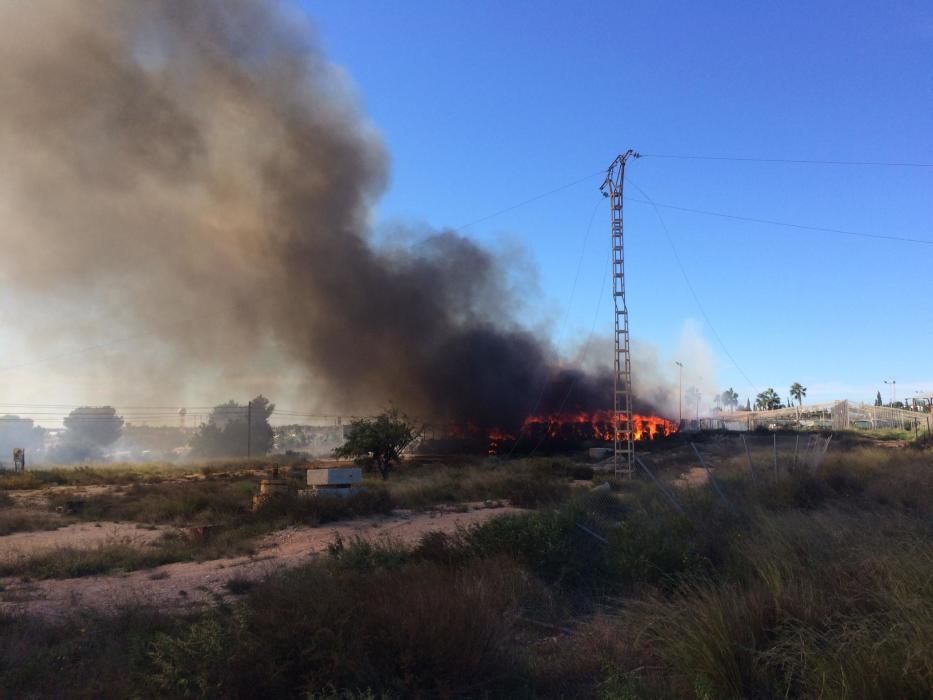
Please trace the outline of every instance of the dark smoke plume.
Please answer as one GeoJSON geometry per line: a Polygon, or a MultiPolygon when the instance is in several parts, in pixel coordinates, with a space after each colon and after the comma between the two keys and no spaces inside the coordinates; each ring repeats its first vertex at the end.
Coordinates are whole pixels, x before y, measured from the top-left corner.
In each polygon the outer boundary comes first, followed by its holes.
{"type": "Polygon", "coordinates": [[[141,364],[142,351],[118,369],[132,382],[174,390],[191,372],[220,368],[220,378],[250,371],[258,357],[279,354],[320,383],[324,402],[340,411],[372,411],[392,402],[418,417],[508,428],[518,425],[541,394],[540,413],[559,408],[572,384],[565,410],[610,406],[610,383],[578,370],[556,371],[556,351],[516,322],[503,271],[495,256],[452,231],[428,235],[405,251],[377,247],[370,238],[368,216],[387,179],[387,157],[379,140],[347,96],[338,72],[320,55],[309,30],[275,3],[243,0],[88,0],[80,2],[5,3],[0,11],[0,213],[4,226],[0,273],[47,313],[80,318],[90,330],[103,326],[152,332],[152,367],[141,364]],[[555,377],[542,393],[541,382],[555,377]]]}

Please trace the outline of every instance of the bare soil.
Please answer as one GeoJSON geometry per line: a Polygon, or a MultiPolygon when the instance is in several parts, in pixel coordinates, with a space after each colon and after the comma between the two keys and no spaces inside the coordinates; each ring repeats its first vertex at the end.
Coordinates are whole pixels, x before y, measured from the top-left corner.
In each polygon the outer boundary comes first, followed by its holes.
{"type": "MultiPolygon", "coordinates": [[[[30,581],[12,578],[0,579],[0,612],[11,614],[32,614],[50,618],[59,617],[80,608],[107,614],[132,606],[151,606],[163,610],[183,611],[211,604],[219,598],[232,598],[224,585],[232,579],[259,580],[284,568],[297,566],[322,553],[338,536],[346,540],[359,537],[370,541],[384,539],[409,544],[416,542],[430,531],[453,532],[520,509],[492,504],[469,504],[469,510],[445,508],[424,512],[397,511],[388,516],[372,516],[319,527],[292,527],[261,538],[254,555],[199,562],[180,562],[145,570],[118,574],[59,580],[30,581]]],[[[44,547],[92,547],[114,541],[134,541],[142,545],[161,535],[159,530],[140,529],[134,525],[83,523],[54,531],[20,533],[0,538],[0,556],[27,549],[31,554],[44,547]]]]}

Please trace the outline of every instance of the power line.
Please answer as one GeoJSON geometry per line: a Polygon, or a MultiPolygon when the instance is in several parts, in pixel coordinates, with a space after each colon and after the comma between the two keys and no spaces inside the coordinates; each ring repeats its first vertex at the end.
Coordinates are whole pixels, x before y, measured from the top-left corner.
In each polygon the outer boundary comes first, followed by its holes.
{"type": "Polygon", "coordinates": [[[626,176],[627,181],[640,192],[653,207],[662,229],[671,248],[675,261],[696,304],[715,338],[726,355],[751,388],[757,393],[757,387],[743,370],[727,348],[713,325],[694,288],[687,274],[668,229],[658,208],[645,191],[626,176]]]}
{"type": "MultiPolygon", "coordinates": [[[[590,331],[588,335],[580,356],[580,365],[585,362],[595,331],[602,305],[602,301],[605,294],[606,283],[608,278],[608,271],[612,265],[611,252],[608,260],[608,264],[604,268],[604,272],[602,281],[600,285],[600,292],[590,331]]],[[[567,390],[557,410],[557,415],[561,414],[572,391],[575,387],[578,377],[574,377],[569,383],[567,390]]],[[[528,455],[531,456],[541,447],[547,436],[546,432],[528,455]]]]}
{"type": "Polygon", "coordinates": [[[897,236],[824,227],[765,219],[697,209],[652,201],[648,199],[627,198],[625,202],[633,202],[678,211],[746,222],[805,230],[831,233],[873,239],[877,239],[926,245],[933,245],[933,240],[897,236]]]}
{"type": "MultiPolygon", "coordinates": [[[[581,270],[587,244],[595,217],[597,211],[602,198],[597,198],[596,202],[589,218],[585,232],[569,299],[566,310],[558,335],[559,338],[564,332],[570,313],[581,270]]],[[[542,383],[541,388],[536,400],[530,410],[526,415],[534,415],[540,404],[546,390],[549,378],[546,374],[542,383]]],[[[519,434],[507,456],[511,457],[522,438],[524,433],[524,424],[520,430],[519,434]]],[[[547,367],[543,367],[543,371],[547,373],[547,367]]]]}
{"type": "Polygon", "coordinates": [[[532,203],[580,184],[589,180],[598,175],[604,175],[606,169],[602,169],[594,173],[592,173],[568,183],[534,196],[530,198],[487,215],[454,228],[453,231],[461,231],[476,224],[481,223],[532,203]]]}
{"type": "Polygon", "coordinates": [[[850,166],[891,167],[933,168],[933,163],[894,161],[862,161],[840,160],[806,159],[793,159],[721,156],[641,153],[641,157],[687,160],[742,162],[780,164],[850,166]]]}

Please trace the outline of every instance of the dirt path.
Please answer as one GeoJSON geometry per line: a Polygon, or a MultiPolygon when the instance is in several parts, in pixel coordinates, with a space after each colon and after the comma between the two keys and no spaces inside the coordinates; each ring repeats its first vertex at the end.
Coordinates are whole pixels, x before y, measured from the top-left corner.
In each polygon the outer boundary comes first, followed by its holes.
{"type": "MultiPolygon", "coordinates": [[[[386,538],[408,544],[416,542],[426,533],[432,531],[453,532],[460,527],[469,527],[497,516],[519,512],[515,507],[488,508],[480,505],[466,512],[440,511],[417,513],[398,511],[389,516],[368,517],[315,528],[297,527],[276,532],[262,539],[255,555],[202,562],[182,562],[125,574],[45,581],[0,580],[0,612],[11,614],[32,614],[54,618],[82,608],[107,613],[116,611],[123,607],[141,605],[171,610],[184,610],[212,603],[216,596],[231,597],[224,585],[231,579],[259,580],[274,572],[306,562],[310,557],[325,551],[338,535],[346,540],[357,536],[369,540],[386,538]]],[[[60,535],[62,530],[49,533],[23,533],[31,535],[60,535]]],[[[91,524],[72,527],[95,527],[91,524]]]]}

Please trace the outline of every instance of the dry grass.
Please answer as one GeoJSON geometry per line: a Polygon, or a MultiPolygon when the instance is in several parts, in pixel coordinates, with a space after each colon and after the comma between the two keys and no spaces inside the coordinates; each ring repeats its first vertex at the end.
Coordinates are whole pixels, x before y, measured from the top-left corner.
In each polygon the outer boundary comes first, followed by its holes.
{"type": "Polygon", "coordinates": [[[0,562],[0,576],[18,576],[34,578],[67,578],[146,568],[177,561],[206,560],[253,553],[256,538],[272,531],[299,524],[317,525],[338,520],[391,511],[393,505],[387,492],[381,487],[370,488],[348,499],[319,498],[313,499],[284,496],[270,500],[257,511],[252,511],[251,500],[258,487],[256,482],[225,476],[189,482],[171,481],[152,483],[134,483],[109,492],[89,495],[78,491],[57,491],[49,496],[49,509],[68,508],[76,510],[68,519],[57,514],[15,509],[0,509],[0,533],[54,527],[73,522],[129,521],[145,525],[172,525],[183,529],[168,532],[155,542],[145,545],[116,542],[93,548],[64,547],[0,562]],[[211,526],[210,537],[192,537],[186,528],[193,526],[211,526]]]}
{"type": "MultiPolygon", "coordinates": [[[[624,485],[620,491],[578,494],[556,508],[500,519],[452,536],[433,534],[411,549],[392,544],[340,543],[327,559],[278,576],[178,625],[160,617],[148,632],[135,625],[91,619],[81,633],[75,625],[13,627],[0,621],[0,685],[16,696],[50,695],[53,682],[14,665],[30,654],[47,659],[46,645],[58,654],[56,679],[83,679],[100,692],[101,678],[86,678],[92,665],[111,675],[119,695],[211,697],[300,696],[321,698],[446,697],[926,698],[933,694],[933,490],[929,452],[887,449],[881,452],[841,450],[817,472],[784,473],[778,482],[752,484],[746,475],[721,473],[722,498],[709,486],[680,493],[682,515],[647,482],[624,485]],[[65,640],[90,639],[63,652],[65,640]],[[608,543],[580,529],[581,523],[608,543]]],[[[427,475],[408,474],[397,483],[417,495],[433,487],[427,475]]],[[[467,470],[464,482],[482,477],[467,470]]]]}
{"type": "Polygon", "coordinates": [[[593,479],[592,470],[584,465],[576,465],[568,460],[542,459],[529,459],[512,462],[476,461],[458,466],[431,466],[397,471],[397,478],[388,485],[394,501],[401,507],[417,509],[444,503],[456,503],[487,500],[506,500],[517,506],[532,508],[557,504],[567,499],[570,493],[570,482],[576,479],[593,479]]]}
{"type": "Polygon", "coordinates": [[[113,485],[157,482],[176,478],[196,472],[194,468],[168,464],[133,464],[116,463],[88,466],[66,467],[58,467],[46,469],[32,469],[24,472],[0,471],[0,490],[14,490],[37,489],[53,485],[87,486],[92,485],[113,485]]]}
{"type": "Polygon", "coordinates": [[[68,525],[72,520],[55,514],[39,512],[23,508],[0,508],[0,537],[18,532],[25,532],[43,530],[54,530],[68,525]]]}

